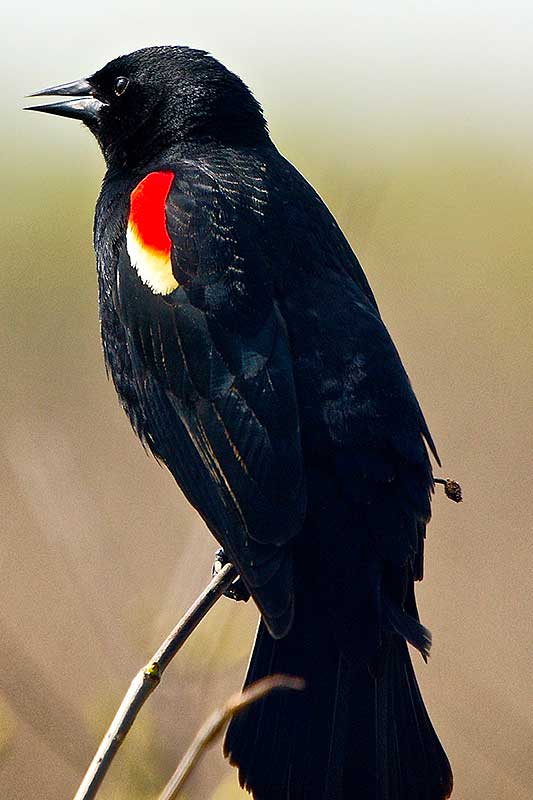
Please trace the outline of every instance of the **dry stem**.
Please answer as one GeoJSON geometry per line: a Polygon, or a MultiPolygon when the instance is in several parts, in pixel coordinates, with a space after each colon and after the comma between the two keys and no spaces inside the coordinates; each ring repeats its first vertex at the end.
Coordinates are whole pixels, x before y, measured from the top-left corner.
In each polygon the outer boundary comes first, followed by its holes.
{"type": "Polygon", "coordinates": [[[232,716],[272,691],[277,689],[304,690],[305,684],[302,678],[286,675],[271,675],[250,685],[243,692],[232,695],[222,708],[217,710],[209,717],[201,728],[169,781],[157,800],[175,800],[179,791],[183,786],[204,750],[221,732],[226,723],[230,720],[232,716]]]}
{"type": "Polygon", "coordinates": [[[226,564],[213,578],[146,665],[139,672],[135,677],[96,753],[73,800],[93,800],[115,755],[145,702],[159,684],[162,674],[173,658],[209,610],[239,574],[232,564],[226,564]]]}

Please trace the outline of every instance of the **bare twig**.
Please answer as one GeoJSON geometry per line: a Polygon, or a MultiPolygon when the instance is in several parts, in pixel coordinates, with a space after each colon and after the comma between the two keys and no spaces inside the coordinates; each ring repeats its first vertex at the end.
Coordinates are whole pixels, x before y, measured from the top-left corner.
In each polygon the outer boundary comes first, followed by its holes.
{"type": "Polygon", "coordinates": [[[179,791],[183,786],[205,748],[219,735],[227,722],[237,713],[272,691],[279,689],[302,690],[306,687],[303,679],[287,675],[272,675],[251,685],[242,692],[232,695],[222,708],[215,711],[206,721],[197,734],[160,796],[157,800],[175,800],[179,791]]]}
{"type": "Polygon", "coordinates": [[[73,800],[93,800],[116,753],[146,700],[159,684],[162,674],[173,658],[206,614],[238,575],[234,565],[227,563],[213,578],[146,665],[140,670],[131,683],[129,689],[99,747],[73,800]]]}

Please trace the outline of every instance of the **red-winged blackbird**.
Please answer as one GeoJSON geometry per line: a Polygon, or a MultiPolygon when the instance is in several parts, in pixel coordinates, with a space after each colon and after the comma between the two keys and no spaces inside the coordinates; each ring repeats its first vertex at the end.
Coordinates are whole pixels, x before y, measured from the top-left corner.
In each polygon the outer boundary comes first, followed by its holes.
{"type": "Polygon", "coordinates": [[[413,582],[422,578],[424,540],[434,479],[425,443],[439,461],[429,430],[360,264],[323,201],[271,142],[262,110],[244,83],[208,54],[183,47],[153,47],[115,59],[88,79],[39,92],[72,98],[36,109],[82,120],[96,136],[108,166],[96,209],[94,241],[98,267],[101,326],[105,359],[125,411],[141,440],[168,468],[234,564],[262,614],[246,682],[274,672],[304,676],[306,692],[272,694],[233,719],[226,736],[225,752],[238,767],[241,781],[260,800],[439,800],[451,794],[451,768],[425,710],[405,641],[427,656],[431,635],[418,621],[413,582]]]}

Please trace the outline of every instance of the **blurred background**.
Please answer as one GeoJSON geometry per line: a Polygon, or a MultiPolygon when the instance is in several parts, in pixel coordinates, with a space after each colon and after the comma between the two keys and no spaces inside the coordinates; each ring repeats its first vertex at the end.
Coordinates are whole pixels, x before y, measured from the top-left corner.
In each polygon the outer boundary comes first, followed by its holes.
{"type": "MultiPolygon", "coordinates": [[[[242,0],[143,3],[137,2],[50,3],[20,2],[3,8],[0,81],[2,97],[1,164],[0,366],[3,374],[0,431],[0,797],[56,800],[72,796],[98,742],[133,676],[208,580],[215,544],[166,473],[138,445],[106,379],[100,351],[91,233],[92,213],[104,167],[90,134],[72,121],[20,113],[25,93],[87,75],[116,55],[150,44],[183,43],[207,49],[244,78],[264,105],[274,140],[326,199],[359,255],[411,377],[443,459],[443,473],[462,481],[466,502],[456,507],[437,492],[427,550],[426,579],[418,591],[423,620],[434,631],[434,647],[428,667],[414,657],[428,707],[455,769],[457,800],[527,800],[533,776],[531,668],[531,451],[533,200],[533,58],[531,52],[533,9],[530,2],[368,2],[246,2],[242,0]]],[[[102,800],[154,798],[206,715],[240,685],[257,620],[254,608],[223,599],[193,636],[142,713],[100,792],[102,800]]],[[[208,752],[184,796],[192,800],[233,800],[244,797],[218,746],[208,752]]]]}

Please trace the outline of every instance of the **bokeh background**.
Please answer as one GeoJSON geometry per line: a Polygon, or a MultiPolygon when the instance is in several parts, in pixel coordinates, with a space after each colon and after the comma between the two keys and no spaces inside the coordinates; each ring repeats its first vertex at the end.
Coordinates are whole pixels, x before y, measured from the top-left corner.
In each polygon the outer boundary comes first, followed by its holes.
{"type": "MultiPolygon", "coordinates": [[[[384,1],[257,3],[241,0],[67,3],[14,2],[1,10],[1,170],[0,361],[2,380],[0,413],[0,797],[52,800],[71,797],[106,725],[133,676],[208,579],[215,544],[170,479],[139,447],[105,377],[100,350],[90,220],[104,167],[91,137],[78,123],[19,112],[25,93],[86,75],[116,55],[152,43],[183,43],[206,48],[245,78],[264,105],[276,143],[324,196],[359,254],[412,379],[443,458],[443,472],[462,481],[466,502],[456,507],[437,492],[427,551],[426,580],[418,591],[423,618],[435,634],[430,665],[416,663],[425,698],[455,768],[457,800],[527,800],[533,783],[531,464],[533,197],[532,7],[530,2],[384,1]]],[[[240,685],[256,622],[254,608],[223,599],[192,638],[149,703],[115,763],[101,793],[102,800],[154,798],[208,712],[240,685]]],[[[218,746],[208,752],[184,795],[191,800],[233,800],[244,797],[218,746]]]]}

